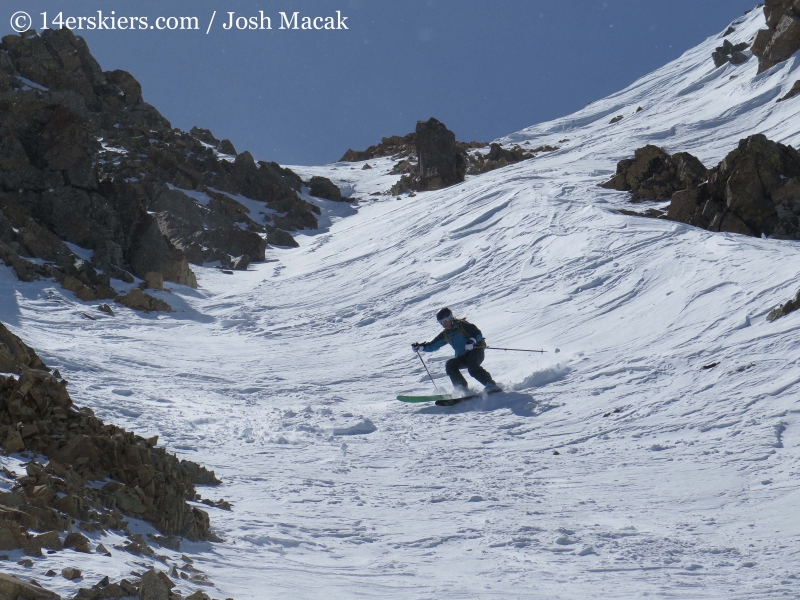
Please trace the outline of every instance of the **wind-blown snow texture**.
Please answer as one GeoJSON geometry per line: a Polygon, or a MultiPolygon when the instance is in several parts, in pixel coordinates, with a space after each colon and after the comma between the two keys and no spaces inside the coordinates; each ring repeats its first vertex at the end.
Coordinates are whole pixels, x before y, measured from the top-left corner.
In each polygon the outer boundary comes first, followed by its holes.
{"type": "MultiPolygon", "coordinates": [[[[22,285],[3,268],[0,317],[69,380],[72,396],[107,420],[159,438],[172,451],[214,469],[225,485],[200,492],[232,501],[234,512],[211,509],[212,525],[226,543],[186,546],[219,589],[212,595],[238,598],[433,597],[626,598],[645,595],[702,598],[757,598],[800,594],[798,559],[800,436],[798,340],[800,312],[767,324],[765,314],[800,288],[800,244],[711,233],[679,224],[620,215],[626,195],[595,187],[612,174],[617,162],[648,142],[695,154],[712,167],[744,137],[759,132],[783,143],[798,145],[800,101],[775,102],[800,76],[797,56],[756,78],[757,61],[715,69],[710,56],[719,35],[625,90],[571,116],[510,135],[503,142],[561,145],[562,150],[468,180],[457,187],[398,200],[368,194],[389,188],[390,159],[371,161],[372,171],[348,164],[296,169],[305,178],[317,173],[349,186],[362,201],[355,210],[322,200],[325,229],[298,236],[299,250],[270,250],[272,261],[233,276],[198,268],[199,290],[177,287],[162,296],[179,310],[172,315],[148,316],[122,309],[111,319],[48,282],[22,285]],[[448,408],[396,403],[395,394],[433,391],[409,344],[436,335],[435,310],[445,305],[479,325],[491,345],[549,350],[544,356],[488,351],[485,366],[510,392],[448,408]]],[[[125,575],[140,560],[117,552],[104,571],[89,566],[85,577],[125,575]]],[[[764,21],[759,9],[737,23],[731,42],[749,40],[764,21]]],[[[426,357],[440,387],[446,387],[444,350],[426,357]]],[[[10,568],[41,580],[41,575],[12,564],[10,568]]],[[[60,580],[62,592],[77,588],[60,580]]]]}

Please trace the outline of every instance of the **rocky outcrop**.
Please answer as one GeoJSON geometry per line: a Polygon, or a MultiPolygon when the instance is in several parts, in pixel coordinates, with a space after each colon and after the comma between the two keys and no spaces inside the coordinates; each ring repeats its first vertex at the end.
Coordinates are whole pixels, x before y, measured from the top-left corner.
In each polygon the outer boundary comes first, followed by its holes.
{"type": "Polygon", "coordinates": [[[342,201],[344,200],[341,194],[341,190],[326,177],[314,176],[309,180],[308,184],[311,195],[317,197],[335,201],[342,201]]]}
{"type": "Polygon", "coordinates": [[[415,173],[403,176],[392,189],[392,193],[400,193],[404,191],[420,191],[435,190],[450,186],[464,181],[466,173],[467,164],[466,151],[456,143],[456,135],[434,117],[426,121],[418,121],[416,129],[415,147],[418,161],[415,173]]]}
{"type": "Polygon", "coordinates": [[[749,43],[743,42],[735,45],[725,38],[722,46],[716,48],[715,52],[711,53],[716,69],[728,63],[736,65],[742,64],[748,60],[748,55],[743,52],[751,45],[749,43]]]}
{"type": "Polygon", "coordinates": [[[680,153],[670,156],[662,149],[650,146],[636,150],[636,159],[619,162],[616,176],[601,186],[613,189],[633,191],[633,201],[648,198],[671,201],[665,217],[709,230],[788,239],[800,239],[800,155],[794,148],[768,140],[764,135],[758,134],[745,139],[714,168],[706,172],[697,159],[685,153],[680,153]]]}
{"type": "Polygon", "coordinates": [[[464,151],[456,145],[456,135],[446,128],[444,124],[432,117],[427,121],[418,121],[416,129],[416,147],[418,160],[417,189],[422,190],[434,190],[456,184],[464,181],[466,172],[466,159],[464,151]]]}
{"type": "Polygon", "coordinates": [[[756,34],[752,47],[753,54],[759,58],[759,73],[764,71],[781,62],[785,61],[800,48],[800,4],[795,0],[766,0],[763,8],[767,24],[767,29],[762,29],[756,34]]]}
{"type": "Polygon", "coordinates": [[[32,583],[4,573],[0,573],[0,599],[19,600],[61,600],[61,596],[32,583]]]}
{"type": "Polygon", "coordinates": [[[139,288],[135,288],[127,294],[123,296],[117,296],[114,302],[128,307],[132,309],[147,312],[172,312],[172,309],[168,303],[163,300],[154,297],[144,292],[139,288]]]}
{"type": "Polygon", "coordinates": [[[781,102],[792,98],[800,94],[800,79],[793,84],[791,89],[783,96],[776,101],[781,102]]]}
{"type": "Polygon", "coordinates": [[[9,373],[20,373],[22,369],[48,370],[46,366],[33,349],[24,344],[18,337],[13,334],[0,322],[0,372],[9,373]]]}
{"type": "Polygon", "coordinates": [[[315,226],[319,209],[298,197],[302,182],[296,174],[274,163],[256,162],[248,152],[237,154],[229,140],[217,140],[209,130],[194,128],[189,134],[176,129],[142,98],[142,88],[133,76],[123,71],[103,71],[82,39],[66,29],[6,36],[0,45],[0,259],[25,280],[54,277],[82,299],[114,297],[110,278],[133,282],[133,275],[143,278],[150,272],[159,272],[164,280],[196,287],[197,281],[188,263],[227,259],[249,253],[252,261],[264,260],[265,235],[271,244],[296,245],[289,232],[315,226]],[[230,196],[241,196],[264,203],[265,220],[257,218],[230,196]],[[164,190],[200,193],[211,199],[209,203],[184,195],[184,203],[164,200],[164,190]],[[94,251],[90,261],[77,258],[63,241],[94,251]],[[241,235],[243,222],[250,240],[243,244],[241,235]]]}
{"type": "Polygon", "coordinates": [[[546,145],[530,149],[525,149],[518,145],[513,146],[510,149],[504,148],[499,144],[493,142],[490,146],[490,151],[485,155],[478,152],[467,153],[467,158],[469,162],[467,174],[478,174],[483,173],[507,166],[507,165],[534,158],[540,153],[547,152],[552,152],[560,148],[546,145]]]}
{"type": "Polygon", "coordinates": [[[798,291],[793,298],[782,305],[772,310],[767,316],[767,321],[772,322],[797,310],[800,306],[800,291],[798,291]]]}
{"type": "Polygon", "coordinates": [[[705,180],[707,175],[706,169],[697,158],[687,153],[669,154],[662,148],[650,144],[635,151],[634,158],[619,161],[615,176],[610,180],[599,185],[604,188],[632,192],[631,201],[652,200],[669,200],[675,192],[697,185],[705,180]]]}
{"type": "MultiPolygon", "coordinates": [[[[189,505],[186,499],[198,499],[193,485],[218,483],[213,473],[155,447],[158,438],[146,439],[100,420],[87,408],[76,408],[66,389],[68,383],[43,370],[30,367],[39,359],[3,327],[4,346],[20,348],[11,358],[20,377],[0,375],[0,437],[7,452],[32,451],[35,457],[26,463],[27,475],[19,477],[5,471],[6,478],[14,478],[14,489],[0,493],[0,545],[7,549],[20,548],[37,557],[41,548],[56,544],[58,537],[47,534],[36,536],[29,531],[69,531],[78,524],[85,530],[108,529],[126,531],[123,515],[147,520],[165,535],[179,535],[193,540],[213,538],[207,513],[189,505]],[[88,484],[106,481],[102,487],[88,484]]],[[[83,552],[91,551],[85,536],[73,531],[64,540],[64,545],[83,552]]]]}
{"type": "Polygon", "coordinates": [[[396,136],[384,137],[379,144],[371,146],[364,151],[357,151],[350,149],[341,157],[340,162],[359,162],[373,159],[381,157],[395,156],[402,158],[416,154],[416,133],[410,133],[404,136],[396,136]]]}

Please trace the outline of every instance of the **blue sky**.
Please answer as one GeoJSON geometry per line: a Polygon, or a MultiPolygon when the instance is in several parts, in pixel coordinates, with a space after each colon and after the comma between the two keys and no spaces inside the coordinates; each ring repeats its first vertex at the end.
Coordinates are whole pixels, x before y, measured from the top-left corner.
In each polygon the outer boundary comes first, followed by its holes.
{"type": "Polygon", "coordinates": [[[288,164],[321,164],[337,160],[349,148],[364,149],[384,136],[412,132],[417,120],[435,116],[456,132],[458,139],[487,141],[538,122],[565,115],[622,88],[711,35],[721,32],[731,21],[755,6],[755,0],[406,0],[402,2],[382,0],[174,0],[170,2],[143,0],[26,0],[17,7],[9,0],[0,21],[0,33],[11,33],[9,17],[18,9],[29,12],[40,29],[43,12],[77,17],[115,10],[116,16],[147,16],[151,25],[157,16],[198,16],[200,31],[79,31],[104,69],[125,69],[142,83],[145,98],[176,126],[187,130],[195,125],[210,129],[219,138],[230,138],[238,151],[250,150],[256,158],[288,164]],[[347,18],[348,31],[280,31],[280,11],[311,16],[335,15],[338,9],[347,18]],[[272,18],[272,30],[225,31],[222,26],[231,11],[237,16],[259,16],[259,9],[272,18]],[[217,16],[209,34],[205,31],[214,10],[217,16]]]}

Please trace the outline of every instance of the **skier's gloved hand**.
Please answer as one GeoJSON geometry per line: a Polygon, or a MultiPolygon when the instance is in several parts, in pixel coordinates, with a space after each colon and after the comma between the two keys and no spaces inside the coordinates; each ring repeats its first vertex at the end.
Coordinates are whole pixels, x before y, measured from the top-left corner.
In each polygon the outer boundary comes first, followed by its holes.
{"type": "Polygon", "coordinates": [[[416,353],[417,353],[423,349],[424,344],[416,343],[412,343],[412,350],[416,353]]]}
{"type": "Polygon", "coordinates": [[[468,342],[465,346],[466,351],[470,351],[474,349],[475,345],[477,342],[475,338],[470,338],[468,342]]]}

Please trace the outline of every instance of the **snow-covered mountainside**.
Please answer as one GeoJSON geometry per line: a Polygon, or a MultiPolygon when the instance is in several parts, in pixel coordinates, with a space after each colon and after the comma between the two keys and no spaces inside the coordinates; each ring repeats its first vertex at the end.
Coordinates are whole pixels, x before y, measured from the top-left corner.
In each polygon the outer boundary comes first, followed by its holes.
{"type": "MultiPolygon", "coordinates": [[[[198,290],[178,285],[161,294],[178,312],[157,316],[120,310],[114,318],[92,310],[51,282],[19,283],[8,268],[0,268],[0,318],[65,377],[76,402],[143,436],[157,435],[168,450],[213,469],[224,484],[209,493],[232,502],[233,512],[210,509],[212,527],[223,543],[183,543],[180,552],[163,551],[170,564],[186,552],[215,585],[210,596],[244,598],[452,597],[539,598],[631,597],[752,598],[800,595],[798,576],[800,411],[797,407],[800,312],[768,324],[764,316],[800,288],[800,244],[709,232],[667,221],[625,216],[626,194],[597,188],[634,149],[648,143],[693,153],[709,167],[754,132],[795,147],[800,141],[800,98],[775,103],[799,77],[798,55],[757,76],[757,60],[715,69],[710,54],[722,39],[716,35],[653,74],[571,116],[508,135],[502,143],[560,146],[560,150],[479,176],[447,189],[399,198],[369,195],[390,188],[391,159],[313,167],[296,167],[303,179],[323,174],[361,198],[354,208],[320,200],[322,229],[298,234],[299,249],[268,249],[269,260],[232,276],[212,268],[197,268],[198,290]],[[444,305],[478,325],[492,346],[548,350],[544,355],[488,350],[484,365],[507,392],[449,408],[401,404],[395,394],[434,391],[409,343],[430,340],[440,330],[433,314],[444,305]]],[[[152,561],[113,550],[111,558],[74,554],[87,583],[45,580],[52,589],[67,595],[107,574],[114,581],[152,561]]],[[[759,9],[735,23],[731,42],[749,41],[765,21],[759,9]]],[[[28,568],[5,562],[2,570],[43,581],[49,557],[28,568]]],[[[448,389],[443,351],[425,357],[439,387],[448,389]]],[[[114,540],[95,535],[110,549],[114,540]]]]}

